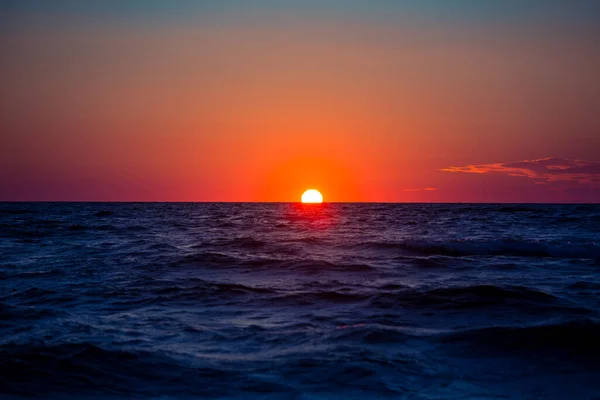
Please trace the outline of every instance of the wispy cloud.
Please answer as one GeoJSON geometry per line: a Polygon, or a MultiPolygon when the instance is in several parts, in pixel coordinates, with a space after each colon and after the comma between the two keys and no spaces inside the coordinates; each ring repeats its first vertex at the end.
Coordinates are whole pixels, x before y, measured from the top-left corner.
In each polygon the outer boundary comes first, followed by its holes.
{"type": "Polygon", "coordinates": [[[581,160],[577,160],[562,158],[549,157],[547,158],[514,162],[495,163],[487,164],[477,164],[461,166],[454,166],[441,169],[441,171],[483,174],[490,173],[499,173],[517,177],[524,177],[532,179],[537,184],[547,184],[553,182],[568,182],[589,185],[595,187],[600,185],[600,162],[581,160]]]}
{"type": "Polygon", "coordinates": [[[415,188],[405,189],[403,190],[409,192],[426,191],[434,191],[438,190],[435,188],[429,187],[421,189],[422,188],[415,188]]]}

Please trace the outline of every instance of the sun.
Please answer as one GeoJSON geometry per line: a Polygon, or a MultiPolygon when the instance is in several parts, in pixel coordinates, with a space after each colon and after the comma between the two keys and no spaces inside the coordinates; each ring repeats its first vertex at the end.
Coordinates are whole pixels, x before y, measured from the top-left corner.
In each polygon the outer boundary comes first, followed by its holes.
{"type": "Polygon", "coordinates": [[[304,192],[301,199],[302,203],[321,203],[323,202],[323,198],[322,194],[318,191],[314,189],[309,189],[304,192]]]}

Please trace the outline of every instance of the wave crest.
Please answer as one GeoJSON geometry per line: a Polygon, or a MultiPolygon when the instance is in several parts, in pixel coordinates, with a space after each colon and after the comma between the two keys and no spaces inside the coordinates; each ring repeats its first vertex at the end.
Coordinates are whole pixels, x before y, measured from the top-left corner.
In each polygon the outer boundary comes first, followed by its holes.
{"type": "Polygon", "coordinates": [[[537,257],[546,257],[572,259],[600,259],[600,246],[593,242],[579,243],[566,242],[562,243],[554,243],[530,240],[509,239],[497,239],[481,240],[461,239],[452,241],[411,239],[398,242],[366,242],[359,246],[384,250],[397,249],[430,255],[463,256],[491,255],[500,256],[537,257]]]}

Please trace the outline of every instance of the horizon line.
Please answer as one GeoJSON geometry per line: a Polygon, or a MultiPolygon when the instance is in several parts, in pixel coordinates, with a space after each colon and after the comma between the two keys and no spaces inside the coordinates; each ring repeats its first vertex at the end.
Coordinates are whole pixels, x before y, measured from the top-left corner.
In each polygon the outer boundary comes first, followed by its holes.
{"type": "Polygon", "coordinates": [[[117,204],[138,203],[159,203],[188,204],[198,203],[201,204],[305,204],[309,205],[328,204],[476,204],[499,205],[513,204],[546,205],[600,205],[600,202],[580,202],[576,201],[570,202],[520,202],[516,201],[504,202],[459,201],[436,202],[416,201],[342,201],[315,203],[303,203],[300,201],[192,201],[148,200],[128,200],[124,201],[118,200],[0,200],[0,203],[113,203],[117,204]]]}

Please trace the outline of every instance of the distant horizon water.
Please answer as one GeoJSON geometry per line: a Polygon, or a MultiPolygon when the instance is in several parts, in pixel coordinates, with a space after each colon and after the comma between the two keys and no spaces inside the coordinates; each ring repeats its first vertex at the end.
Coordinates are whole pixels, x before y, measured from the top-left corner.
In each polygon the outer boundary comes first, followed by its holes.
{"type": "Polygon", "coordinates": [[[0,200],[0,203],[82,203],[104,203],[109,204],[113,203],[117,204],[138,203],[163,203],[184,204],[188,203],[207,204],[218,204],[220,203],[227,204],[304,204],[307,206],[317,206],[325,204],[411,204],[466,205],[470,204],[477,205],[508,205],[512,204],[533,205],[591,205],[600,204],[600,201],[582,201],[560,202],[463,202],[453,202],[404,201],[390,202],[392,201],[327,201],[325,200],[321,203],[302,203],[300,200],[296,201],[190,201],[138,200],[127,200],[123,201],[115,200],[0,200]]]}

